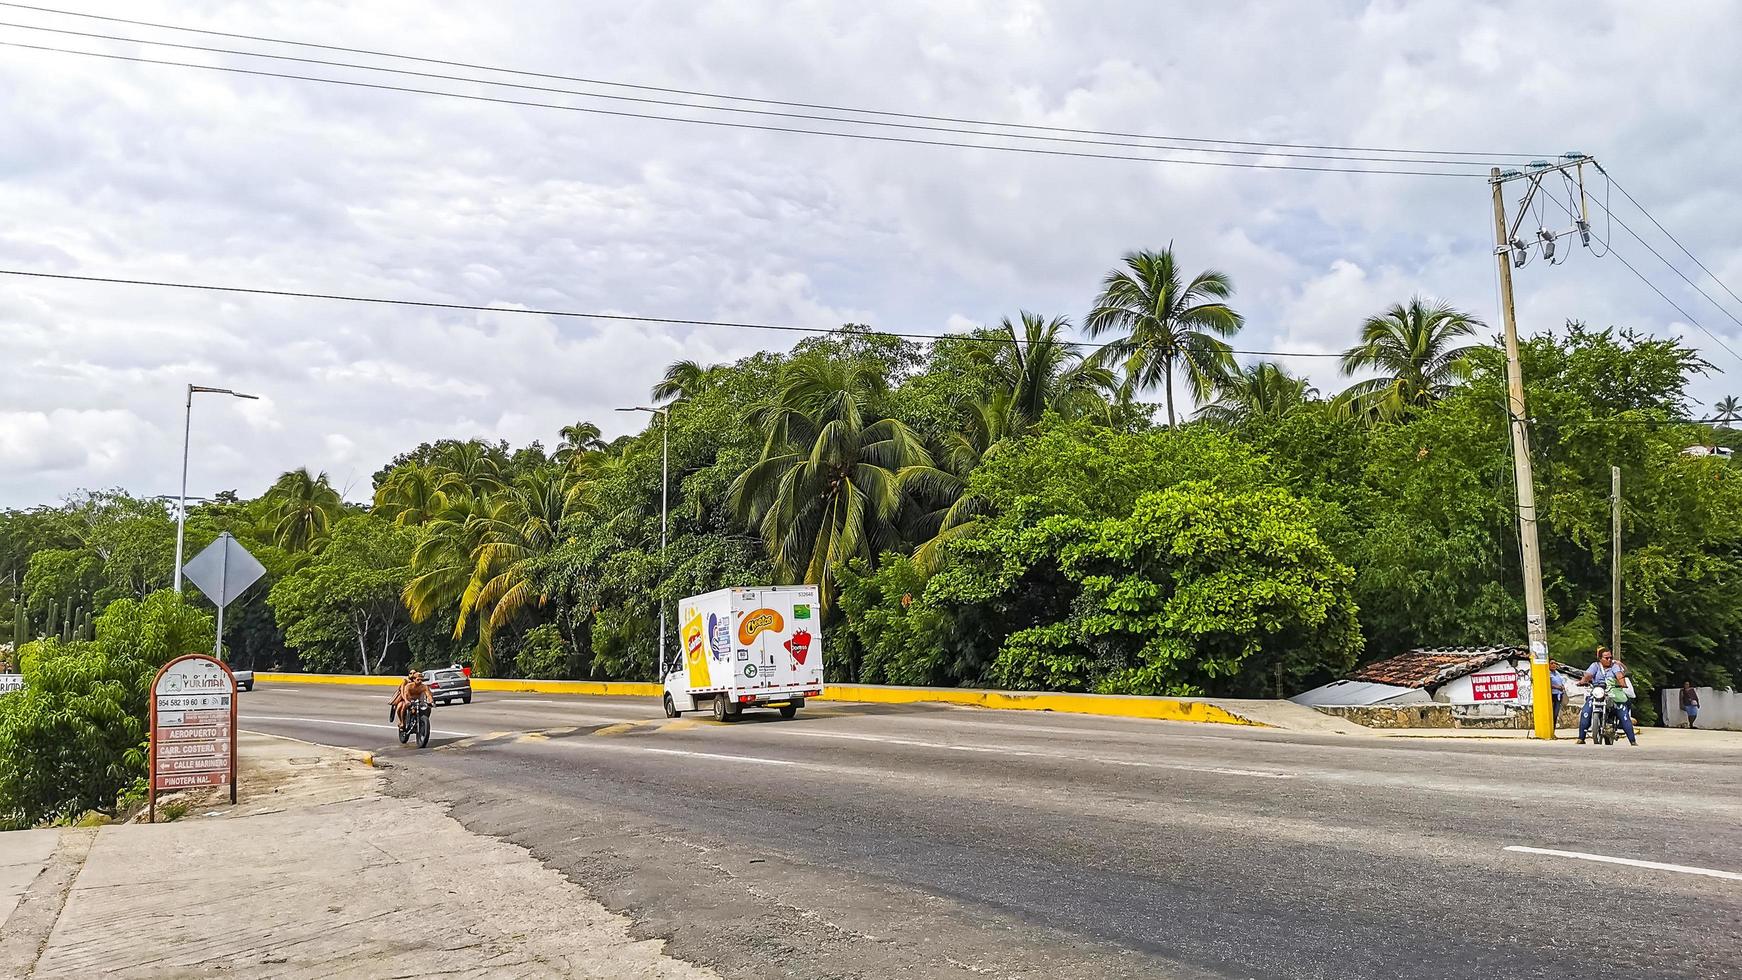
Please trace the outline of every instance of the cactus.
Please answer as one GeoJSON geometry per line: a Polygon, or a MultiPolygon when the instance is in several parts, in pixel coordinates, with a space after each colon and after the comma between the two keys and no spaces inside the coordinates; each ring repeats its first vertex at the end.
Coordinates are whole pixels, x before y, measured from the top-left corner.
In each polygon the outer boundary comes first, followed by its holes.
{"type": "Polygon", "coordinates": [[[28,640],[28,625],[29,619],[27,611],[22,599],[16,604],[13,628],[13,643],[15,654],[28,640]]]}
{"type": "Polygon", "coordinates": [[[43,634],[44,638],[48,638],[54,635],[57,628],[58,616],[57,600],[49,599],[47,615],[43,628],[43,634]]]}

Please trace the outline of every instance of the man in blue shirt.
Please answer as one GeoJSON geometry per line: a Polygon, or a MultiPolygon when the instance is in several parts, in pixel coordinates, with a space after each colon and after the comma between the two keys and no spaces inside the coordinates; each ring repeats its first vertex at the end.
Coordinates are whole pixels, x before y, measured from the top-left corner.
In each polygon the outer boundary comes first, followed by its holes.
{"type": "MultiPolygon", "coordinates": [[[[1590,689],[1600,685],[1625,690],[1626,680],[1626,668],[1614,660],[1612,652],[1606,647],[1598,646],[1598,659],[1589,666],[1583,676],[1582,683],[1590,689]]],[[[1637,746],[1636,735],[1630,719],[1630,704],[1618,697],[1615,704],[1620,724],[1630,744],[1637,746]]],[[[1584,744],[1591,721],[1593,702],[1588,694],[1580,718],[1578,742],[1584,744]]]]}

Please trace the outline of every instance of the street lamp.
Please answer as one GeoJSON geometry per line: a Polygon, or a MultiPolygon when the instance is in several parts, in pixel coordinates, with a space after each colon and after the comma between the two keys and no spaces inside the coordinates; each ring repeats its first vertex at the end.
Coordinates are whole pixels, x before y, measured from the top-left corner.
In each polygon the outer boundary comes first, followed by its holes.
{"type": "MultiPolygon", "coordinates": [[[[667,539],[667,506],[669,451],[669,416],[670,406],[658,407],[637,406],[615,409],[620,412],[642,412],[660,416],[662,423],[661,517],[660,555],[662,576],[665,570],[667,539]]],[[[658,648],[660,673],[662,680],[667,670],[666,647],[666,609],[663,600],[660,601],[658,648]]]]}
{"type": "Polygon", "coordinates": [[[228,395],[239,399],[258,400],[258,396],[237,392],[233,390],[188,384],[184,418],[184,439],[180,496],[178,502],[174,584],[174,591],[179,594],[182,590],[186,507],[187,499],[187,483],[189,460],[189,441],[191,433],[191,411],[193,396],[197,393],[210,393],[228,395]]]}

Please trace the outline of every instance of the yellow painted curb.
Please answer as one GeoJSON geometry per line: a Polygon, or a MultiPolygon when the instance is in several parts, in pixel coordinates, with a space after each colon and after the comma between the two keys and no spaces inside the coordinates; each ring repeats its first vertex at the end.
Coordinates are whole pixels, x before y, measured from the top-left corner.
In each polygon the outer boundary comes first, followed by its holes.
{"type": "Polygon", "coordinates": [[[1226,724],[1265,727],[1259,723],[1237,716],[1209,701],[1156,697],[1047,692],[1016,692],[975,689],[919,688],[875,685],[827,684],[821,700],[898,704],[925,703],[945,703],[1003,710],[1035,710],[1171,721],[1226,724]]]}
{"type": "MultiPolygon", "coordinates": [[[[944,703],[1000,710],[1047,711],[1155,720],[1267,727],[1260,723],[1238,716],[1209,700],[1054,692],[1018,692],[975,689],[908,687],[855,684],[826,684],[824,694],[815,700],[891,704],[944,703]]],[[[616,697],[661,697],[664,689],[657,683],[633,682],[475,678],[471,681],[475,691],[560,694],[616,697]]],[[[256,680],[265,683],[289,683],[397,686],[399,677],[281,673],[256,673],[256,680]]]]}

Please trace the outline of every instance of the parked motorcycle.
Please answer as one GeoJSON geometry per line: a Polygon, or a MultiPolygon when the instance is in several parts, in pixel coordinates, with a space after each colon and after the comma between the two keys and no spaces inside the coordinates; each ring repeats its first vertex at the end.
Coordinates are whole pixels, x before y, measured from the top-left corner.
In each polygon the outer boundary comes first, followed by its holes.
{"type": "Polygon", "coordinates": [[[1597,745],[1615,745],[1619,729],[1619,708],[1606,685],[1594,685],[1588,695],[1591,701],[1591,711],[1590,732],[1597,745]]]}
{"type": "Polygon", "coordinates": [[[430,735],[430,717],[433,708],[427,700],[419,699],[408,704],[398,728],[399,741],[404,745],[415,735],[418,748],[427,747],[430,735]]]}

